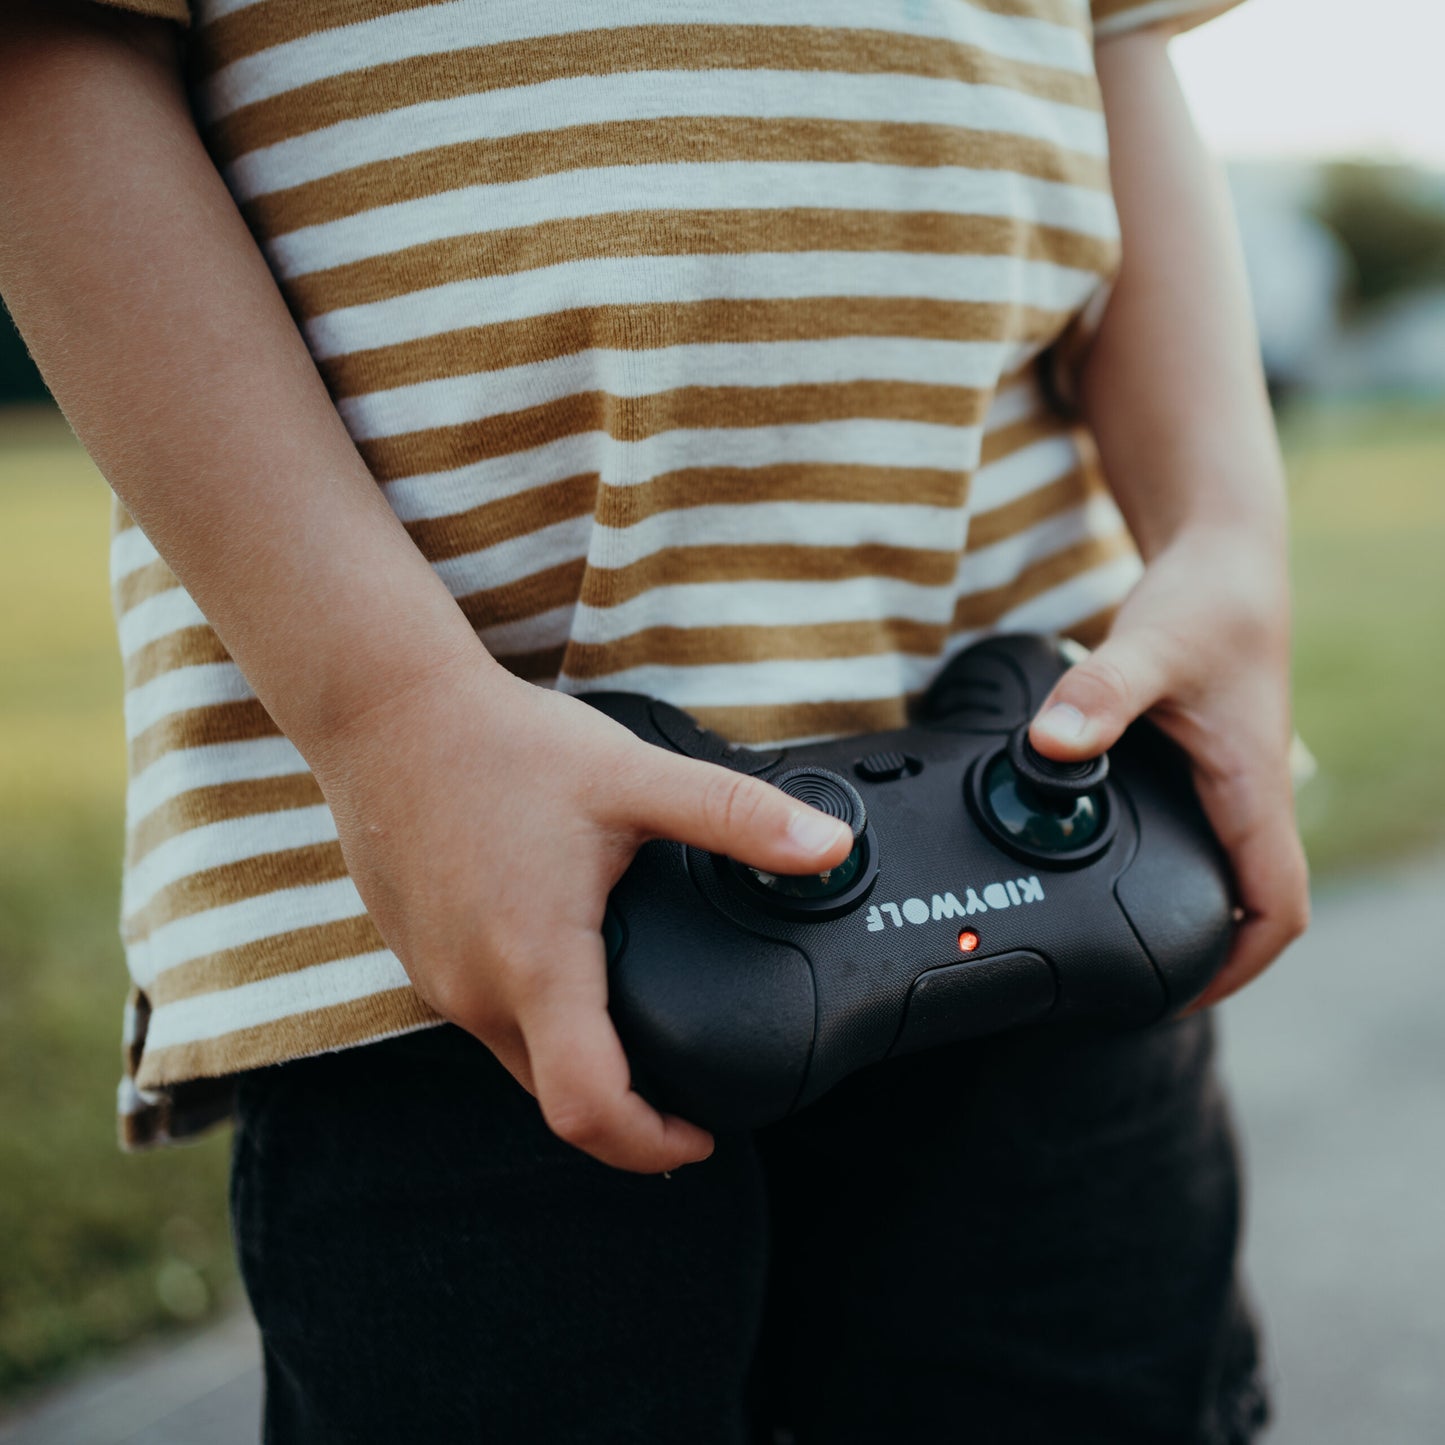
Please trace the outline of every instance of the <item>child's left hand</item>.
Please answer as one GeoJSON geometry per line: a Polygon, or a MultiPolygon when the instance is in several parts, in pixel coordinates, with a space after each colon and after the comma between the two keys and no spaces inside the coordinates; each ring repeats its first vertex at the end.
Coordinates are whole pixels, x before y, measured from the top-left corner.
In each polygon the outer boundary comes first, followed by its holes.
{"type": "Polygon", "coordinates": [[[1307,927],[1309,908],[1306,861],[1296,826],[1290,767],[1289,612],[1285,562],[1277,546],[1256,542],[1241,529],[1198,527],[1187,530],[1156,556],[1120,611],[1105,643],[1061,678],[1031,726],[1031,742],[1050,758],[1069,759],[1092,757],[1112,746],[1129,724],[1144,713],[1190,754],[1201,803],[1231,861],[1242,918],[1228,961],[1195,1007],[1214,1004],[1251,982],[1307,927]]]}

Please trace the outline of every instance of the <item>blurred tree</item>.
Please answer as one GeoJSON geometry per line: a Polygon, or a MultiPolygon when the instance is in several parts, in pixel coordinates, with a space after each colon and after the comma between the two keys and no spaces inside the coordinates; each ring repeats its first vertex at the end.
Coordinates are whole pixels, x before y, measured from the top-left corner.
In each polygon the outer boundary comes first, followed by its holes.
{"type": "Polygon", "coordinates": [[[15,402],[40,402],[48,399],[48,391],[6,309],[0,304],[0,405],[15,402]]]}
{"type": "Polygon", "coordinates": [[[1347,301],[1357,310],[1367,310],[1402,292],[1445,283],[1445,192],[1440,181],[1410,166],[1361,162],[1337,162],[1324,167],[1315,214],[1339,239],[1352,261],[1353,276],[1347,301]]]}

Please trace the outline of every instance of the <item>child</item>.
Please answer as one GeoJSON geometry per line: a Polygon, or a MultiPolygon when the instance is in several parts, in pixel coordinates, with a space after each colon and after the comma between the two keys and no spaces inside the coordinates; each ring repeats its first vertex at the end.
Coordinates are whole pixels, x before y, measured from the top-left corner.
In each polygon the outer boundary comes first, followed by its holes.
{"type": "Polygon", "coordinates": [[[606,894],[644,838],[675,837],[777,872],[815,872],[845,855],[847,833],[763,783],[645,747],[570,695],[601,686],[663,695],[740,742],[776,742],[892,726],[951,654],[990,629],[1060,631],[1099,645],[1040,710],[1033,741],[1055,758],[1093,756],[1146,710],[1192,754],[1202,800],[1233,862],[1245,918],[1209,1003],[1248,983],[1304,925],[1307,889],[1289,790],[1284,490],[1230,224],[1168,68],[1167,35],[1228,5],[1199,1],[1025,0],[593,0],[0,0],[0,286],[56,397],[120,498],[113,549],[132,773],[123,925],[133,979],[121,1113],[131,1145],[182,1137],[236,1109],[233,1212],[243,1272],[266,1344],[268,1441],[338,1441],[869,1441],[1248,1441],[1263,1421],[1253,1330],[1236,1281],[1237,1170],[1204,1015],[1069,1045],[1028,1037],[924,1055],[756,1137],[712,1137],[636,1096],[607,1013],[599,927],[606,894]]]}

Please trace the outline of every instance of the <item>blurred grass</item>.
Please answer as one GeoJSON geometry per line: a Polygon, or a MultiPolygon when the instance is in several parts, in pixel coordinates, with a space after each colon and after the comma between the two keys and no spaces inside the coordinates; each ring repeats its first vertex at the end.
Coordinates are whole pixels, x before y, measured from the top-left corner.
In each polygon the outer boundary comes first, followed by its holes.
{"type": "MultiPolygon", "coordinates": [[[[57,415],[39,411],[0,414],[0,931],[0,1180],[0,1394],[36,1381],[84,1355],[148,1332],[201,1318],[234,1288],[224,1212],[225,1139],[136,1159],[116,1152],[111,1114],[125,973],[115,933],[123,775],[120,685],[106,585],[107,492],[57,415]]],[[[1298,411],[1285,427],[1294,499],[1298,722],[1322,769],[1302,796],[1302,813],[1317,874],[1370,864],[1445,841],[1445,770],[1438,765],[1445,710],[1445,416],[1378,407],[1298,411]]]]}
{"type": "Polygon", "coordinates": [[[1445,840],[1445,670],[1445,409],[1402,405],[1318,407],[1291,416],[1284,428],[1293,510],[1293,564],[1296,601],[1295,689],[1297,726],[1321,766],[1318,776],[1299,794],[1301,820],[1313,869],[1321,876],[1438,846],[1445,840]]]}
{"type": "Polygon", "coordinates": [[[107,592],[108,492],[55,412],[0,412],[0,1041],[0,1396],[11,1393],[94,1351],[203,1317],[234,1289],[225,1211],[226,1138],[143,1158],[122,1156],[115,1143],[114,1106],[125,973],[116,932],[124,769],[119,669],[107,592]]]}

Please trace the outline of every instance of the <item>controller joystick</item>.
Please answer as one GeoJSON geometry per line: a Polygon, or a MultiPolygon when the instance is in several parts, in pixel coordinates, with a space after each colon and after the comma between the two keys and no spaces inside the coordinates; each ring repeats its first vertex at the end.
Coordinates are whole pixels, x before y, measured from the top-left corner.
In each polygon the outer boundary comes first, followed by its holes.
{"type": "Polygon", "coordinates": [[[1051,759],[1039,752],[1029,738],[1029,724],[1024,723],[1011,733],[1007,747],[1008,760],[1020,780],[1044,806],[1063,814],[1071,812],[1080,798],[1096,791],[1109,775],[1108,753],[1089,759],[1071,761],[1051,759]]]}
{"type": "Polygon", "coordinates": [[[849,825],[855,844],[847,859],[826,873],[793,877],[762,872],[707,852],[662,840],[645,843],[612,893],[605,920],[611,1012],[641,1088],[662,1107],[714,1129],[757,1128],[807,1106],[849,1075],[900,1054],[1025,1027],[1068,1029],[1138,1027],[1177,1011],[1202,993],[1227,955],[1233,927],[1229,870],[1194,794],[1188,760],[1145,719],[1132,725],[1107,756],[1067,764],[1046,758],[1028,743],[1028,722],[1070,664],[1059,645],[1033,635],[990,638],[955,657],[921,701],[913,727],[785,749],[732,748],[677,708],[633,694],[590,694],[584,699],[655,745],[760,777],[849,825]]]}
{"type": "Polygon", "coordinates": [[[1008,851],[1025,860],[1043,861],[1055,866],[1079,865],[1097,856],[1111,841],[1114,821],[1105,784],[1110,772],[1108,754],[1077,761],[1052,760],[1037,751],[1028,739],[1029,723],[1021,723],[1011,732],[1004,747],[980,764],[971,780],[971,800],[980,824],[1008,851]]]}
{"type": "Polygon", "coordinates": [[[877,873],[877,859],[866,835],[867,809],[859,793],[851,783],[831,769],[813,766],[791,768],[771,780],[781,791],[847,824],[854,838],[854,848],[841,863],[819,874],[780,875],[733,863],[732,868],[749,885],[763,894],[771,911],[788,915],[817,916],[846,910],[877,873]]]}

